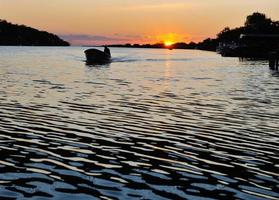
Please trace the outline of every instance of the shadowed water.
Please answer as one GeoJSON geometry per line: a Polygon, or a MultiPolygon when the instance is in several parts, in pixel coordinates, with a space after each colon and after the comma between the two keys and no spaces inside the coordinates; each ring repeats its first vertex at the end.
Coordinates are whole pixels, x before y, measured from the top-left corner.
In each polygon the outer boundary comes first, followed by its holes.
{"type": "Polygon", "coordinates": [[[39,47],[0,47],[0,199],[7,199],[106,199],[259,199],[279,199],[279,189],[279,76],[268,70],[268,65],[263,61],[240,61],[234,58],[222,58],[214,53],[200,51],[147,49],[110,49],[114,58],[112,63],[104,66],[85,66],[82,47],[61,48],[39,47]]]}

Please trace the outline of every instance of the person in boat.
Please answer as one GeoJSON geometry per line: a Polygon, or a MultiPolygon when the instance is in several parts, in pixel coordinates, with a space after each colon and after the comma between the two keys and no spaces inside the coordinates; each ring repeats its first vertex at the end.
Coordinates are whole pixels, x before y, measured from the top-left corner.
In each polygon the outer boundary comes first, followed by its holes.
{"type": "Polygon", "coordinates": [[[107,55],[111,56],[110,49],[106,46],[104,46],[104,53],[109,54],[107,55]]]}

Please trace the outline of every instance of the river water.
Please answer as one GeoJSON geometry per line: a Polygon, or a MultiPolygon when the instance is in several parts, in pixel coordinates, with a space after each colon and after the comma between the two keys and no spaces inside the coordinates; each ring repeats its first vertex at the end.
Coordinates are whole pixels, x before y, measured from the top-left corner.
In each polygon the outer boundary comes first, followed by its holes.
{"type": "Polygon", "coordinates": [[[279,76],[268,69],[267,63],[263,61],[241,61],[235,58],[223,58],[211,52],[180,50],[111,48],[113,63],[102,66],[86,66],[84,60],[83,47],[0,47],[0,199],[116,199],[267,199],[279,199],[279,76]]]}

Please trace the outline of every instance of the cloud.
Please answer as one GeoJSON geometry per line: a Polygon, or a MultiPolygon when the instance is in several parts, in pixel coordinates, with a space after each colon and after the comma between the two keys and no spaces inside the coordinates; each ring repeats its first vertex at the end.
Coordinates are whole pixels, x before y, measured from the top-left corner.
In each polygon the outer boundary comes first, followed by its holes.
{"type": "Polygon", "coordinates": [[[141,36],[137,35],[125,35],[116,33],[112,35],[100,35],[80,34],[61,34],[60,37],[69,42],[73,45],[95,45],[114,44],[133,43],[137,42],[141,42],[143,38],[141,36]]]}
{"type": "Polygon", "coordinates": [[[111,40],[115,40],[117,38],[112,37],[97,35],[80,34],[66,34],[64,35],[60,35],[63,39],[71,41],[79,40],[80,41],[88,41],[92,40],[101,41],[111,40]]]}

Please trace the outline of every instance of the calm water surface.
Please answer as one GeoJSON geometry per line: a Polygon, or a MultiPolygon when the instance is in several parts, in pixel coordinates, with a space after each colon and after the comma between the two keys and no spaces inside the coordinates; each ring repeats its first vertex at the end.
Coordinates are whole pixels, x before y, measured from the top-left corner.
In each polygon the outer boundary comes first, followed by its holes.
{"type": "Polygon", "coordinates": [[[253,199],[279,199],[279,76],[269,71],[267,63],[260,61],[240,61],[234,58],[222,58],[214,53],[200,51],[147,49],[111,49],[114,58],[110,65],[102,66],[85,66],[82,47],[59,48],[41,47],[0,47],[0,199],[105,199],[253,199]]]}

